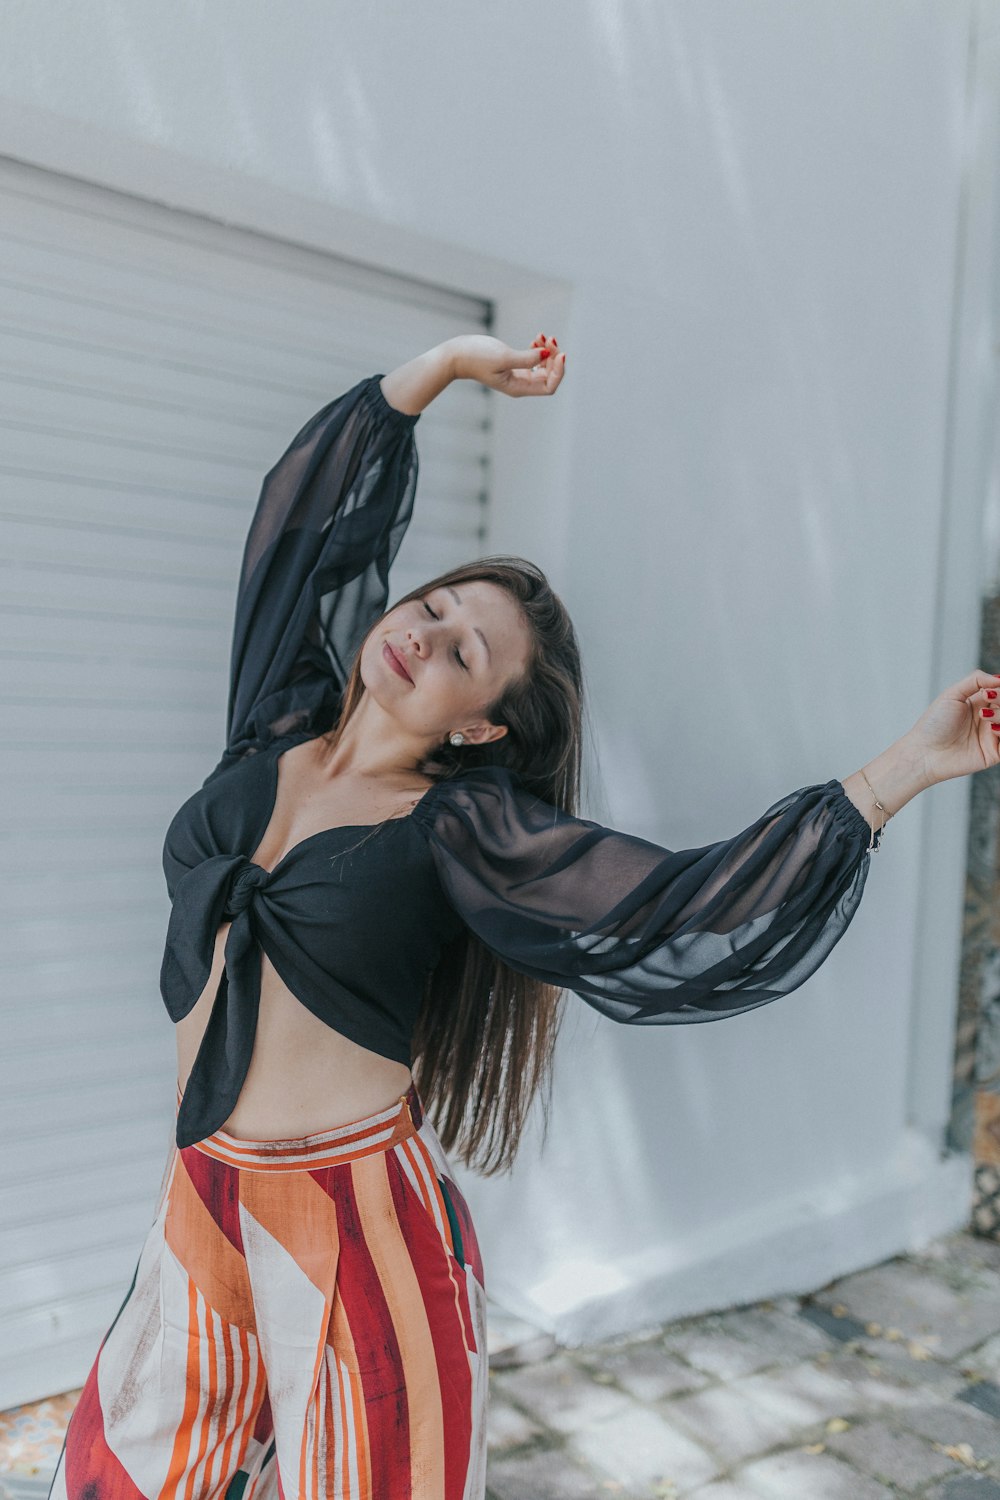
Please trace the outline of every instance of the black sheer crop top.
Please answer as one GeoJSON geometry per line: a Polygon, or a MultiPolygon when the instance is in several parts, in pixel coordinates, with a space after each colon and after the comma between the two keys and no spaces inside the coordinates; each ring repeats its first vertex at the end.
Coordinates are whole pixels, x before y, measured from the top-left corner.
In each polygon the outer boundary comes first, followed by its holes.
{"type": "Polygon", "coordinates": [[[177,1144],[186,1146],[221,1128],[235,1106],[251,1060],[259,1005],[261,951],[290,991],[322,1021],[361,1045],[406,1065],[427,976],[450,941],[467,928],[511,968],[576,993],[604,1015],[628,1024],[692,1023],[729,1017],[788,994],[812,974],[847,928],[861,897],[869,865],[869,826],[836,779],[789,793],[733,838],[677,852],[579,817],[538,799],[510,769],[484,765],[432,785],[406,817],[322,830],[294,846],[270,871],[252,862],[274,810],[280,755],[332,726],[354,654],[387,603],[387,574],[412,511],[418,469],[412,417],[388,405],[374,374],[313,416],[266,478],[248,534],[239,581],[232,647],[226,745],[218,765],[175,815],[166,833],[162,861],[172,905],[161,970],[161,995],[174,1022],[188,1014],[209,981],[218,926],[229,920],[224,968],[177,1119],[177,1144]]]}

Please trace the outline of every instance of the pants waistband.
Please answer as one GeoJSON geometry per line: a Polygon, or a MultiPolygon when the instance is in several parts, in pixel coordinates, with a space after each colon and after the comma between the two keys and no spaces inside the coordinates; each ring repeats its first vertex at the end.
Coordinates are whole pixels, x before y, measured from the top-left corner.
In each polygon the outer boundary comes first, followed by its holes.
{"type": "MultiPolygon", "coordinates": [[[[375,1114],[330,1130],[298,1138],[268,1141],[246,1140],[219,1130],[189,1148],[243,1170],[260,1171],[311,1171],[386,1151],[417,1133],[422,1122],[423,1112],[415,1086],[412,1082],[406,1092],[390,1106],[375,1114]]],[[[178,1086],[177,1104],[179,1109],[182,1094],[178,1086]]]]}

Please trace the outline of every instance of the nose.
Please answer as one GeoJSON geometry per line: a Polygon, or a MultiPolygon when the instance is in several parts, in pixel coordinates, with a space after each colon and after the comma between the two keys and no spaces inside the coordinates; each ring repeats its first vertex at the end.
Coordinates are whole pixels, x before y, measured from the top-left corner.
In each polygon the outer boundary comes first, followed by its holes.
{"type": "Polygon", "coordinates": [[[426,643],[423,636],[422,626],[420,629],[411,626],[407,629],[406,634],[408,640],[416,655],[423,657],[426,653],[426,643]]]}

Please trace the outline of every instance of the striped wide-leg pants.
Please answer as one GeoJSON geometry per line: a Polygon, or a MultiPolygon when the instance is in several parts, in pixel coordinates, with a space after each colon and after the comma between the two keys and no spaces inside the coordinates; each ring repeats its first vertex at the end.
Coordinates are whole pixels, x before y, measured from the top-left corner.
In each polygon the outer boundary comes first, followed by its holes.
{"type": "Polygon", "coordinates": [[[340,1500],[480,1500],[485,1492],[485,1416],[487,1377],[483,1275],[474,1229],[436,1134],[413,1088],[392,1108],[350,1125],[298,1140],[251,1142],[220,1133],[171,1155],[154,1224],[145,1241],[131,1288],[99,1351],[69,1426],[49,1500],[340,1500]]]}

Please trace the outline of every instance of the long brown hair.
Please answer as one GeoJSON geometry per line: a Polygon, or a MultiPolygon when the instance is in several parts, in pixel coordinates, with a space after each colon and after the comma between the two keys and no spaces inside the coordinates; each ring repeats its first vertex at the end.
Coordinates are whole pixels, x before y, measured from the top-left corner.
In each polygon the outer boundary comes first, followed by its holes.
{"type": "MultiPolygon", "coordinates": [[[[485,1175],[511,1169],[532,1102],[538,1097],[547,1123],[554,1047],[561,1015],[562,991],[510,969],[467,930],[448,946],[428,979],[414,1037],[414,1080],[446,1150],[485,1175]]],[[[525,671],[483,713],[488,720],[508,726],[506,735],[487,744],[453,747],[446,740],[419,767],[434,780],[452,778],[477,765],[499,765],[514,771],[529,792],[574,815],[578,808],[582,754],[583,684],[577,639],[567,610],[538,566],[516,556],[494,555],[453,568],[396,601],[394,608],[445,586],[484,580],[507,590],[521,608],[532,640],[525,671]]],[[[346,685],[340,714],[330,733],[336,741],[364,693],[359,649],[346,685]]]]}

